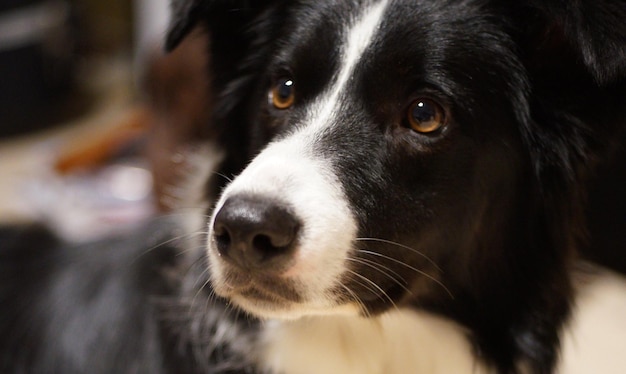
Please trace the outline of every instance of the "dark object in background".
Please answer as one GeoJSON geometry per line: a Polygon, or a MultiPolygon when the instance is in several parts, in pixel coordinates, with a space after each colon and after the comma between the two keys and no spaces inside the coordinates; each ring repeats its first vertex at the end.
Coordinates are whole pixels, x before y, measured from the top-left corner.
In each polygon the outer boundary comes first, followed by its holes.
{"type": "Polygon", "coordinates": [[[75,68],[75,46],[72,19],[72,8],[69,2],[62,0],[0,0],[0,83],[0,137],[23,133],[52,124],[51,118],[59,114],[67,105],[66,101],[73,85],[75,68]]]}

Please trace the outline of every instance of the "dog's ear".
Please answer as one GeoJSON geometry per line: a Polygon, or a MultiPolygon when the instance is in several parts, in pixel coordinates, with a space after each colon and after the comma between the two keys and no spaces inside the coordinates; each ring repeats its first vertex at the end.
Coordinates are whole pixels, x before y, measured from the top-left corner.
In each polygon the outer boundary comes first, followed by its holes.
{"type": "Polygon", "coordinates": [[[196,26],[200,24],[208,28],[209,32],[226,35],[231,34],[239,34],[246,31],[245,27],[253,18],[259,14],[270,5],[279,2],[279,0],[172,0],[171,5],[171,16],[169,28],[165,44],[166,50],[170,51],[175,48],[188,33],[196,26]]]}
{"type": "Polygon", "coordinates": [[[205,0],[172,0],[170,8],[171,14],[169,29],[166,37],[165,46],[166,50],[169,51],[173,50],[192,29],[199,21],[203,13],[206,13],[209,1],[205,0]]]}
{"type": "Polygon", "coordinates": [[[520,27],[529,26],[532,30],[532,22],[538,22],[543,28],[535,31],[541,33],[535,37],[543,38],[547,48],[551,48],[562,42],[568,43],[569,47],[575,51],[575,55],[586,67],[597,83],[605,84],[626,78],[626,1],[622,0],[529,0],[532,14],[521,22],[529,22],[520,27]]]}
{"type": "Polygon", "coordinates": [[[626,0],[524,0],[517,2],[503,0],[500,4],[509,15],[514,28],[512,35],[528,76],[529,122],[526,135],[535,155],[533,161],[541,180],[573,180],[585,175],[599,161],[620,145],[620,138],[626,131],[624,120],[626,115],[626,29],[626,0]]]}

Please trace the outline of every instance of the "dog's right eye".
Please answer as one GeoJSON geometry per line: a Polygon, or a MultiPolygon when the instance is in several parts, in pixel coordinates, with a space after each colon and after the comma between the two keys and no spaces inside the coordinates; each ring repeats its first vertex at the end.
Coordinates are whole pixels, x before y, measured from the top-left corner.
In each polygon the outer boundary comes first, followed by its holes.
{"type": "Polygon", "coordinates": [[[410,128],[414,131],[422,134],[426,134],[435,132],[445,125],[445,111],[438,103],[432,100],[423,98],[414,101],[409,107],[407,111],[407,121],[410,128]]]}
{"type": "Polygon", "coordinates": [[[282,110],[290,108],[293,104],[295,100],[295,95],[294,84],[293,80],[287,78],[283,78],[278,80],[271,90],[269,94],[269,101],[271,105],[278,109],[282,110]]]}

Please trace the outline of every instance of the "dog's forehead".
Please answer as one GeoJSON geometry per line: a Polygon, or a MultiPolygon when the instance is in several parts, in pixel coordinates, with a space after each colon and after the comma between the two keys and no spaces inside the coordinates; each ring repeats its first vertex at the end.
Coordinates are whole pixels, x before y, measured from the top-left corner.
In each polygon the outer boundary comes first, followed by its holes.
{"type": "MultiPolygon", "coordinates": [[[[468,62],[496,71],[509,63],[501,60],[511,58],[510,45],[494,10],[489,7],[487,1],[457,0],[438,1],[430,0],[368,0],[346,2],[338,1],[302,3],[295,7],[293,15],[289,20],[281,50],[275,55],[279,65],[296,66],[306,66],[308,70],[326,70],[326,78],[337,77],[338,72],[350,65],[350,71],[357,69],[368,75],[367,68],[376,69],[374,78],[384,76],[381,72],[392,69],[401,74],[419,74],[421,79],[425,76],[443,78],[450,66],[458,65],[457,69],[468,62]],[[429,71],[424,69],[438,69],[441,71],[429,71]]],[[[329,79],[317,79],[321,81],[333,82],[329,79]]]]}
{"type": "Polygon", "coordinates": [[[319,32],[321,28],[326,35],[333,35],[335,43],[340,43],[359,21],[370,16],[379,7],[385,8],[377,22],[375,35],[381,37],[389,33],[398,34],[404,32],[405,37],[419,32],[431,35],[440,32],[453,32],[457,30],[479,36],[483,33],[479,26],[473,33],[473,28],[478,25],[477,20],[494,16],[488,1],[460,0],[363,0],[359,1],[301,1],[293,6],[291,15],[287,21],[290,25],[288,31],[294,39],[290,42],[311,43],[319,42],[319,32]]]}
{"type": "MultiPolygon", "coordinates": [[[[368,0],[357,2],[302,2],[295,6],[286,26],[284,36],[271,70],[295,75],[300,94],[308,104],[310,98],[313,105],[307,105],[308,118],[314,119],[316,124],[327,123],[331,115],[337,123],[338,116],[348,115],[349,102],[359,105],[376,106],[366,113],[379,111],[387,105],[399,105],[418,90],[432,87],[467,111],[475,109],[462,107],[471,105],[473,98],[487,86],[507,97],[519,83],[512,78],[511,69],[519,64],[500,20],[486,1],[460,0],[435,1],[431,0],[368,0]]],[[[488,95],[483,95],[484,102],[501,99],[488,95]]]]}

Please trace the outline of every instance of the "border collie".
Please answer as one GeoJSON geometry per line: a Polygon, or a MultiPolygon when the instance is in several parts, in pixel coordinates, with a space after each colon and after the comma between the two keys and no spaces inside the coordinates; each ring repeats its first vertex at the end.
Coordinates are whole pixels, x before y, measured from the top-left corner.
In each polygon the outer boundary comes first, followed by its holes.
{"type": "Polygon", "coordinates": [[[214,114],[211,123],[219,135],[212,146],[221,154],[218,167],[205,182],[205,198],[214,203],[198,230],[209,233],[201,244],[175,238],[171,223],[158,221],[131,238],[71,247],[34,228],[10,235],[2,255],[0,285],[1,372],[104,372],[405,373],[552,373],[560,362],[559,354],[576,300],[577,251],[584,243],[584,183],[595,162],[613,147],[626,113],[626,6],[622,1],[374,0],[335,1],[277,0],[176,0],[167,47],[172,50],[193,27],[201,24],[209,33],[214,114]]]}

